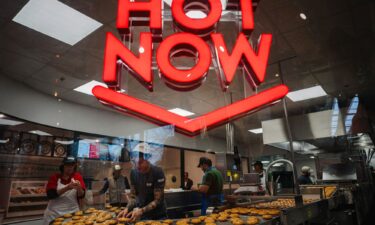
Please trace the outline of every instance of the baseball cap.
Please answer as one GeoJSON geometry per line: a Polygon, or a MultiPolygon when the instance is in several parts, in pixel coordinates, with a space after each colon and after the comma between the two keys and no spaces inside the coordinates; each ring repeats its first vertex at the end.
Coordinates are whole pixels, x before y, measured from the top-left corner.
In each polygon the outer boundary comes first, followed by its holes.
{"type": "Polygon", "coordinates": [[[212,165],[212,161],[206,157],[200,157],[198,166],[196,167],[199,167],[204,164],[211,166],[212,165]]]}
{"type": "Polygon", "coordinates": [[[311,172],[311,168],[308,166],[304,166],[301,168],[301,172],[311,172]]]}
{"type": "Polygon", "coordinates": [[[63,159],[63,164],[70,164],[78,162],[77,161],[77,159],[73,156],[68,156],[63,159]]]}
{"type": "Polygon", "coordinates": [[[122,169],[120,165],[114,165],[114,170],[117,171],[122,169]]]}

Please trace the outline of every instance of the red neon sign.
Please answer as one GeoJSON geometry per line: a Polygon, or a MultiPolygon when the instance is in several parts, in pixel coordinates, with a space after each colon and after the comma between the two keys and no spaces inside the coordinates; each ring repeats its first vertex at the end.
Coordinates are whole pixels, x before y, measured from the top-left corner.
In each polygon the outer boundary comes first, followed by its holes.
{"type": "Polygon", "coordinates": [[[265,74],[267,65],[270,48],[272,41],[272,34],[262,34],[258,46],[258,53],[256,54],[248,42],[244,34],[241,33],[238,37],[235,45],[232,51],[232,54],[229,54],[221,34],[211,34],[211,37],[214,43],[215,49],[222,68],[224,72],[225,78],[222,82],[224,87],[230,85],[233,79],[237,66],[241,63],[244,67],[248,73],[252,85],[258,85],[264,81],[265,74]]]}
{"type": "Polygon", "coordinates": [[[176,87],[181,90],[199,86],[201,81],[203,80],[206,75],[210,65],[211,61],[211,53],[208,45],[202,39],[195,35],[188,33],[178,33],[170,36],[165,39],[160,45],[157,51],[157,63],[162,75],[172,87],[176,87]],[[198,52],[198,63],[192,68],[188,70],[179,70],[174,67],[170,62],[170,50],[179,46],[183,46],[183,48],[188,48],[192,47],[194,52],[194,50],[198,52]]]}
{"type": "MultiPolygon", "coordinates": [[[[156,50],[156,61],[161,75],[167,86],[177,90],[188,91],[199,87],[206,76],[212,60],[212,55],[218,61],[220,72],[219,77],[224,92],[231,83],[238,66],[242,66],[246,73],[246,77],[250,85],[256,86],[264,82],[266,70],[272,39],[272,34],[262,34],[258,46],[252,48],[244,34],[240,33],[231,52],[228,51],[222,35],[213,31],[215,26],[220,19],[222,9],[221,0],[200,1],[196,0],[172,0],[172,15],[175,23],[186,32],[176,33],[165,38],[156,50]],[[196,63],[191,69],[179,69],[172,65],[170,60],[176,52],[188,52],[196,57],[196,63]],[[196,1],[208,9],[206,18],[198,19],[193,19],[186,16],[186,4],[196,1]],[[205,40],[195,34],[206,34],[210,36],[204,35],[205,40]],[[207,37],[209,37],[213,48],[207,43],[207,37]]],[[[93,94],[101,101],[115,108],[136,116],[153,122],[160,125],[171,124],[175,126],[177,131],[189,135],[199,134],[203,129],[209,129],[240,117],[283,98],[288,92],[288,88],[282,84],[224,107],[217,109],[202,116],[192,119],[179,116],[151,103],[145,102],[123,93],[118,93],[120,79],[117,74],[118,60],[122,62],[135,78],[139,80],[149,91],[153,91],[153,75],[151,70],[153,46],[151,32],[140,33],[139,48],[138,53],[134,54],[120,41],[113,35],[109,33],[107,35],[104,59],[103,81],[111,88],[106,88],[98,86],[93,89],[93,94]]],[[[130,0],[119,0],[117,26],[120,32],[130,28],[130,16],[149,16],[149,26],[152,32],[162,29],[161,8],[161,0],[151,0],[147,2],[134,2],[130,0]]],[[[253,13],[253,5],[251,0],[238,0],[242,13],[242,31],[248,33],[254,28],[253,13]]]]}
{"type": "MultiPolygon", "coordinates": [[[[198,32],[204,30],[212,28],[219,20],[221,16],[222,10],[222,5],[220,0],[207,0],[206,5],[208,7],[211,9],[207,16],[202,19],[195,19],[188,17],[185,13],[184,6],[185,0],[172,0],[172,14],[175,19],[176,24],[178,24],[184,31],[191,32],[198,32]]],[[[205,3],[200,3],[203,4],[205,3]]]]}

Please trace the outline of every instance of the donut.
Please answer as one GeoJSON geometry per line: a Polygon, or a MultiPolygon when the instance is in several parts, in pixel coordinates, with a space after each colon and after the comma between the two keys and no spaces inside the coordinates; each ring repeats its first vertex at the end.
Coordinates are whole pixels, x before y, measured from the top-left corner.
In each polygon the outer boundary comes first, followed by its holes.
{"type": "Polygon", "coordinates": [[[264,214],[266,215],[262,215],[262,218],[266,220],[272,219],[272,215],[264,214]]]}
{"type": "Polygon", "coordinates": [[[169,219],[167,219],[162,222],[168,224],[173,224],[173,220],[169,219]]]}
{"type": "Polygon", "coordinates": [[[81,218],[81,216],[74,216],[73,215],[72,220],[80,220],[81,218]]]}
{"type": "Polygon", "coordinates": [[[72,216],[73,215],[69,213],[62,216],[65,218],[71,218],[72,216]]]}
{"type": "Polygon", "coordinates": [[[122,223],[126,223],[130,222],[131,219],[130,218],[122,217],[120,218],[117,219],[117,220],[122,223]]]}
{"type": "Polygon", "coordinates": [[[240,219],[236,219],[232,221],[232,224],[235,225],[242,225],[245,223],[240,219]]]}

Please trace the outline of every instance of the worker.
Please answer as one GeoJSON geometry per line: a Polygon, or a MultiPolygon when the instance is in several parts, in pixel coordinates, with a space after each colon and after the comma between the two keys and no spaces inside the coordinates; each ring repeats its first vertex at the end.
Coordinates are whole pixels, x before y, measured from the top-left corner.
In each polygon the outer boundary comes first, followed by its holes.
{"type": "Polygon", "coordinates": [[[301,174],[302,173],[298,178],[298,183],[301,185],[308,184],[312,184],[312,181],[310,175],[311,177],[311,171],[310,167],[306,166],[303,166],[301,170],[301,174]]]}
{"type": "Polygon", "coordinates": [[[256,161],[253,165],[255,173],[257,173],[259,176],[260,180],[259,193],[263,193],[265,194],[266,189],[265,176],[265,172],[263,167],[263,163],[260,161],[256,161]]]}
{"type": "Polygon", "coordinates": [[[183,190],[189,190],[191,189],[193,185],[193,181],[189,178],[189,176],[188,172],[185,172],[184,175],[184,183],[182,187],[183,190]]]}
{"type": "Polygon", "coordinates": [[[112,176],[108,178],[105,178],[105,182],[104,185],[100,191],[94,193],[94,196],[102,195],[103,194],[109,189],[109,196],[110,204],[114,206],[123,206],[121,205],[125,203],[125,189],[130,189],[129,181],[128,181],[127,177],[122,175],[122,169],[120,165],[114,165],[113,169],[112,176]]]}
{"type": "Polygon", "coordinates": [[[221,205],[223,202],[224,197],[223,196],[223,185],[224,181],[221,172],[216,169],[216,168],[212,166],[212,161],[205,157],[201,157],[199,161],[198,167],[201,168],[204,173],[204,175],[202,179],[202,183],[198,187],[197,191],[202,193],[201,210],[201,215],[206,215],[207,208],[213,206],[213,207],[221,205]]]}
{"type": "Polygon", "coordinates": [[[46,187],[47,198],[49,199],[48,205],[44,213],[43,225],[49,225],[55,218],[62,216],[66,214],[73,213],[79,210],[79,199],[84,198],[86,188],[81,175],[77,171],[77,161],[75,157],[71,156],[66,156],[68,157],[64,158],[62,164],[59,168],[60,172],[55,174],[50,177],[46,187]]]}
{"type": "Polygon", "coordinates": [[[133,222],[139,219],[144,220],[158,220],[166,218],[166,207],[164,199],[165,176],[163,170],[159,167],[152,165],[149,161],[152,155],[149,152],[146,147],[140,146],[137,150],[131,152],[131,159],[134,164],[137,167],[131,170],[130,179],[130,184],[131,190],[128,196],[128,203],[125,209],[119,213],[118,217],[125,217],[130,218],[132,222],[133,222]]]}

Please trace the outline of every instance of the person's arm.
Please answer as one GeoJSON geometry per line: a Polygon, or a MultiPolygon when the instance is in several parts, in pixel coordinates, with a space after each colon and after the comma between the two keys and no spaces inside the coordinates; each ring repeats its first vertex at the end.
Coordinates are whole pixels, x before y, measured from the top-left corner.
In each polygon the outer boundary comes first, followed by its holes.
{"type": "Polygon", "coordinates": [[[130,174],[130,183],[131,181],[130,188],[130,192],[127,196],[128,200],[128,202],[124,210],[123,210],[119,213],[117,217],[119,218],[124,217],[129,217],[129,215],[133,212],[129,212],[134,209],[136,205],[136,185],[135,187],[136,181],[134,171],[132,170],[130,174]]]}
{"type": "Polygon", "coordinates": [[[209,173],[207,174],[206,174],[203,180],[203,183],[199,186],[198,191],[199,192],[203,193],[207,193],[209,189],[209,188],[212,184],[213,180],[213,175],[209,173]]]}
{"type": "Polygon", "coordinates": [[[126,208],[127,208],[129,212],[130,211],[136,206],[136,192],[135,187],[136,186],[132,185],[130,187],[130,193],[128,195],[128,202],[126,208]]]}
{"type": "Polygon", "coordinates": [[[51,200],[52,199],[58,198],[59,196],[72,189],[73,189],[74,185],[74,184],[71,183],[64,187],[64,188],[57,190],[58,175],[56,174],[50,177],[48,182],[46,186],[46,190],[47,198],[51,200]]]}
{"type": "Polygon", "coordinates": [[[59,195],[57,191],[57,184],[58,178],[56,174],[51,176],[50,177],[46,186],[46,190],[47,198],[50,199],[54,199],[58,197],[59,197],[59,195]]]}
{"type": "Polygon", "coordinates": [[[132,169],[130,176],[131,185],[130,186],[130,193],[128,195],[128,202],[126,207],[130,212],[136,205],[136,181],[134,172],[132,169]]]}
{"type": "Polygon", "coordinates": [[[109,182],[107,178],[105,178],[105,182],[103,186],[100,191],[94,193],[94,196],[102,195],[103,194],[108,190],[109,186],[109,182]]]}
{"type": "Polygon", "coordinates": [[[164,186],[163,188],[157,187],[159,188],[154,188],[154,200],[149,203],[149,204],[142,208],[141,209],[143,215],[146,212],[148,212],[154,209],[160,204],[162,199],[164,195],[164,186]]]}
{"type": "Polygon", "coordinates": [[[156,208],[161,202],[163,198],[164,194],[165,181],[165,177],[164,173],[160,168],[160,170],[155,172],[154,181],[153,180],[154,190],[154,200],[152,201],[147,205],[142,208],[142,213],[148,212],[156,208]]]}
{"type": "Polygon", "coordinates": [[[124,179],[125,187],[126,189],[130,189],[130,185],[127,177],[125,176],[124,175],[124,179]]]}
{"type": "Polygon", "coordinates": [[[75,181],[74,183],[75,183],[74,189],[78,190],[77,191],[77,197],[79,198],[83,198],[85,197],[86,189],[85,184],[82,177],[79,173],[75,173],[74,177],[73,177],[75,181]]]}
{"type": "Polygon", "coordinates": [[[164,194],[165,181],[165,177],[163,171],[161,170],[156,172],[155,171],[153,184],[154,188],[154,193],[153,191],[154,196],[154,200],[142,208],[135,208],[132,213],[131,216],[131,221],[134,221],[140,218],[145,213],[154,210],[161,202],[163,198],[164,194]]]}

